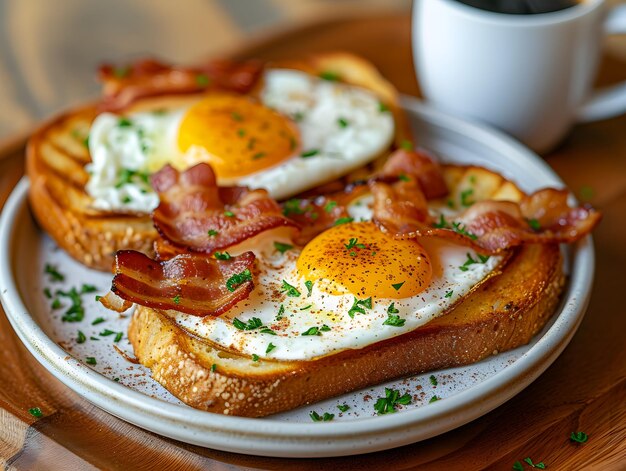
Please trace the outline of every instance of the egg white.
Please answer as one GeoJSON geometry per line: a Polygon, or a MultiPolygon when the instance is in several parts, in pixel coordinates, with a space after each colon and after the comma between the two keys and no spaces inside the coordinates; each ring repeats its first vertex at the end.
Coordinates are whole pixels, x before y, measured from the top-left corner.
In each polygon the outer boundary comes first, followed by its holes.
{"type": "MultiPolygon", "coordinates": [[[[218,184],[225,185],[236,184],[265,189],[275,198],[282,199],[346,174],[376,158],[391,144],[394,134],[394,121],[391,113],[381,111],[378,98],[370,91],[338,82],[323,80],[300,71],[284,69],[273,69],[266,72],[260,97],[263,104],[293,119],[300,133],[302,146],[301,152],[272,167],[235,179],[219,179],[218,184]],[[302,158],[301,153],[312,152],[316,155],[302,158]]],[[[151,174],[167,163],[188,165],[207,160],[206,153],[199,146],[193,146],[183,154],[177,144],[180,124],[189,106],[181,106],[154,112],[135,112],[123,117],[109,113],[99,114],[91,125],[89,146],[92,162],[86,167],[90,175],[85,191],[93,198],[93,208],[107,211],[126,210],[148,213],[156,207],[158,200],[149,185],[137,178],[121,182],[124,169],[151,174]]]]}
{"type": "MultiPolygon", "coordinates": [[[[433,278],[427,289],[415,296],[402,299],[372,298],[372,308],[350,316],[349,312],[355,300],[352,294],[332,295],[319,289],[320,282],[315,279],[310,294],[303,278],[297,272],[295,266],[300,250],[295,248],[281,254],[274,248],[273,241],[290,242],[268,231],[256,238],[252,250],[256,253],[259,275],[255,280],[255,288],[248,299],[239,303],[222,316],[201,318],[173,311],[167,312],[180,326],[199,337],[244,354],[279,360],[307,360],[349,349],[356,349],[412,331],[444,313],[456,302],[464,297],[500,264],[502,257],[492,256],[486,262],[466,265],[466,271],[459,268],[465,264],[468,255],[479,261],[477,254],[468,248],[444,241],[424,238],[420,240],[430,257],[433,268],[433,278]],[[257,317],[263,326],[273,330],[277,335],[261,332],[261,328],[248,331],[236,328],[233,323],[235,318],[245,323],[257,317]],[[384,324],[392,302],[404,325],[396,326],[384,324]],[[282,289],[283,280],[296,288],[301,294],[297,297],[290,297],[282,289]],[[312,327],[322,328],[325,324],[330,330],[320,331],[321,335],[301,335],[312,327]],[[282,305],[285,310],[281,320],[277,318],[282,305]]],[[[356,214],[363,220],[371,219],[370,197],[366,196],[350,206],[350,212],[356,214]]]]}

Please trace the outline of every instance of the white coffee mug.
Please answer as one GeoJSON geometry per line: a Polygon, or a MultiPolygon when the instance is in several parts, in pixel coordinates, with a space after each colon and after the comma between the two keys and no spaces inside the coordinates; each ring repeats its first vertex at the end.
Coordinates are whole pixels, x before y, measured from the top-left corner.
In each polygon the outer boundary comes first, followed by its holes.
{"type": "Polygon", "coordinates": [[[456,0],[413,0],[413,52],[416,71],[424,96],[435,105],[457,114],[483,121],[505,130],[538,152],[545,152],[557,145],[576,121],[591,121],[616,116],[626,112],[626,83],[593,92],[592,87],[600,56],[602,41],[605,33],[626,33],[626,5],[621,5],[608,12],[605,0],[583,0],[577,5],[555,12],[527,15],[517,15],[491,12],[467,5],[456,0]]]}

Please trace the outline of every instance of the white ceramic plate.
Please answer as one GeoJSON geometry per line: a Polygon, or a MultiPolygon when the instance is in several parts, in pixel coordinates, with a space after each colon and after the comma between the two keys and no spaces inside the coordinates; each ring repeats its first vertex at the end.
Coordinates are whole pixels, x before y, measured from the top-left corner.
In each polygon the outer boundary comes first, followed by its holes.
{"type": "MultiPolygon", "coordinates": [[[[67,307],[67,298],[60,298],[65,306],[52,310],[52,300],[43,295],[45,288],[66,290],[87,283],[95,286],[101,295],[110,287],[110,275],[89,270],[72,260],[34,225],[27,203],[28,180],[22,180],[5,206],[0,223],[0,293],[3,306],[15,331],[34,356],[53,374],[69,387],[104,410],[141,427],[185,442],[233,452],[279,457],[315,457],[349,455],[392,448],[428,438],[462,425],[488,412],[518,393],[535,379],[554,361],[570,340],[582,319],[590,294],[594,265],[593,241],[588,237],[569,250],[568,269],[571,275],[558,313],[530,344],[492,357],[473,365],[434,372],[436,386],[430,382],[430,373],[392,382],[263,419],[231,417],[195,410],[182,404],[154,381],[144,367],[128,363],[113,346],[133,355],[126,337],[127,318],[120,318],[96,304],[93,293],[82,295],[86,317],[79,323],[62,322],[61,318],[67,307]],[[377,397],[384,396],[384,386],[411,393],[413,402],[394,414],[376,416],[373,407],[377,397]],[[56,265],[65,276],[64,282],[52,282],[44,272],[45,264],[56,265]],[[312,422],[308,414],[313,411],[335,413],[335,418],[328,422],[312,422]],[[114,342],[116,334],[102,335],[106,330],[124,333],[120,342],[114,342]],[[82,344],[76,341],[79,329],[88,339],[82,344]],[[350,405],[349,411],[340,412],[336,405],[350,405]],[[96,365],[86,363],[88,356],[96,359],[96,365]],[[105,319],[102,323],[91,325],[99,317],[105,319]],[[442,400],[429,403],[434,394],[442,400]]],[[[519,144],[496,132],[435,111],[407,97],[404,104],[420,144],[449,162],[479,164],[498,171],[529,191],[548,186],[562,187],[563,183],[541,159],[519,144]]]]}

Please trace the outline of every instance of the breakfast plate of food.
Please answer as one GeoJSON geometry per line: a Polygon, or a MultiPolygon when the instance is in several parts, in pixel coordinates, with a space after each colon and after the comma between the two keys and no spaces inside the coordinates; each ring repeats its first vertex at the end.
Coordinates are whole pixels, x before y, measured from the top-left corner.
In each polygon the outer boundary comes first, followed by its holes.
{"type": "Polygon", "coordinates": [[[594,256],[590,233],[601,217],[591,206],[578,206],[556,174],[532,152],[496,131],[446,115],[408,97],[402,98],[371,64],[350,54],[336,53],[281,63],[216,61],[190,69],[145,60],[120,68],[105,65],[100,72],[104,84],[102,100],[53,118],[32,135],[27,150],[27,173],[5,205],[0,225],[0,297],[11,324],[28,349],[57,378],[97,406],[136,425],[185,442],[239,453],[292,457],[340,456],[386,449],[428,438],[469,422],[508,400],[539,376],[565,348],[583,317],[593,280],[594,256]]]}

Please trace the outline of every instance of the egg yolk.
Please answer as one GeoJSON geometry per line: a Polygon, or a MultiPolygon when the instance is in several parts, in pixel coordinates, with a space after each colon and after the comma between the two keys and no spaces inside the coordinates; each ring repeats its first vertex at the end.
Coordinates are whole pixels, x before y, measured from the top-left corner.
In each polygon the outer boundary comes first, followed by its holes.
{"type": "Polygon", "coordinates": [[[287,118],[245,96],[218,93],[210,95],[190,108],[184,116],[179,129],[178,144],[182,152],[186,152],[192,147],[200,148],[202,155],[212,166],[218,177],[225,178],[234,178],[247,175],[275,165],[293,155],[299,147],[299,135],[293,123],[287,118]]]}
{"type": "Polygon", "coordinates": [[[413,296],[424,290],[429,284],[432,277],[431,262],[424,248],[414,240],[397,240],[381,231],[371,221],[338,225],[319,235],[305,246],[297,260],[297,272],[307,280],[313,281],[324,280],[331,283],[315,283],[320,289],[327,290],[332,294],[342,294],[341,291],[347,291],[359,298],[375,297],[399,299],[413,296]]]}

